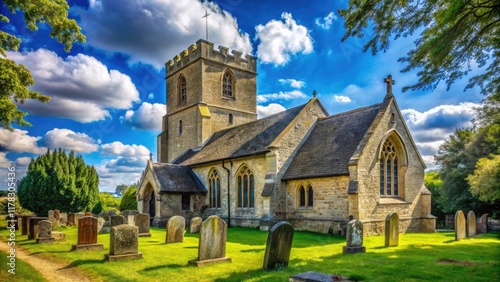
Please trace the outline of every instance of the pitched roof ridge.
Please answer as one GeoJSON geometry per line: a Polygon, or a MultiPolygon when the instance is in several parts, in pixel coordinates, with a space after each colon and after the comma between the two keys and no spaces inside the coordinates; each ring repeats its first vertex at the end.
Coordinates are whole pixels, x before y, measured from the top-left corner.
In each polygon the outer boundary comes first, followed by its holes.
{"type": "Polygon", "coordinates": [[[377,107],[381,106],[384,103],[378,103],[376,104],[375,104],[359,108],[358,108],[344,112],[339,113],[330,115],[330,116],[323,118],[323,120],[336,118],[339,117],[343,116],[360,112],[367,110],[370,110],[377,107]]]}

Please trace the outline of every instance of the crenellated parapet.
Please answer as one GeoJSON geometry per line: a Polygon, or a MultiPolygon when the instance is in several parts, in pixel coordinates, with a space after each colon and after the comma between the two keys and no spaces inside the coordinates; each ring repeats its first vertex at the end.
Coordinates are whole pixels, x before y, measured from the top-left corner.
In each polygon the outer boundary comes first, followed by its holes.
{"type": "Polygon", "coordinates": [[[214,48],[214,43],[200,39],[194,44],[193,44],[165,64],[166,68],[167,78],[179,70],[201,58],[214,62],[218,62],[222,64],[227,65],[233,68],[254,73],[256,73],[257,58],[248,54],[243,57],[242,52],[235,50],[229,52],[229,48],[221,46],[216,51],[214,48]]]}

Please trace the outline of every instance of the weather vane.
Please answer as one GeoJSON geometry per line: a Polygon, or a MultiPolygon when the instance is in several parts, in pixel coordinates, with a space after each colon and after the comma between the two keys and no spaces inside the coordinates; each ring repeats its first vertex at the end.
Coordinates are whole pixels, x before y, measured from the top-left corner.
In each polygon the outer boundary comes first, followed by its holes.
{"type": "Polygon", "coordinates": [[[212,14],[210,14],[209,15],[208,10],[206,10],[206,14],[201,18],[206,18],[206,39],[208,42],[208,16],[212,14]]]}

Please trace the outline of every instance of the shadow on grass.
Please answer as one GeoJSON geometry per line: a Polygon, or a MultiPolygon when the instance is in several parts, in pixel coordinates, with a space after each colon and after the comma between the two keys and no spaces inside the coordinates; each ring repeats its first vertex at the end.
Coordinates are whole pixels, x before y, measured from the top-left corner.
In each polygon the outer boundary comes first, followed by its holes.
{"type": "Polygon", "coordinates": [[[241,250],[240,252],[246,253],[249,252],[256,252],[256,253],[258,252],[265,251],[265,248],[260,248],[258,249],[253,249],[241,250]]]}
{"type": "Polygon", "coordinates": [[[139,273],[143,273],[157,270],[176,269],[178,269],[186,267],[186,265],[174,264],[166,264],[164,265],[159,265],[151,267],[148,267],[138,271],[139,273]]]}
{"type": "Polygon", "coordinates": [[[90,264],[101,264],[105,262],[105,258],[101,258],[103,259],[90,259],[80,260],[76,260],[72,262],[68,265],[60,269],[69,269],[77,267],[81,265],[90,264]]]}
{"type": "Polygon", "coordinates": [[[187,246],[185,247],[182,248],[189,249],[198,249],[198,246],[187,246]]]}

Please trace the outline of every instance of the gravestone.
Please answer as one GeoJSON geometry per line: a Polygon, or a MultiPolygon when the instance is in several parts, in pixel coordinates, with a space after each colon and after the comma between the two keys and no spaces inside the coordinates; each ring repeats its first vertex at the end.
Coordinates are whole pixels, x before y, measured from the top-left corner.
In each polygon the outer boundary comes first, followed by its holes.
{"type": "Polygon", "coordinates": [[[52,231],[52,237],[54,237],[55,241],[64,241],[62,242],[66,241],[65,238],[65,234],[61,232],[57,231],[52,231]]]}
{"type": "Polygon", "coordinates": [[[455,240],[457,241],[466,238],[466,220],[464,214],[464,213],[460,210],[456,212],[455,217],[454,223],[455,227],[455,240]]]}
{"type": "Polygon", "coordinates": [[[467,227],[466,229],[467,233],[467,237],[474,237],[476,234],[477,233],[476,228],[476,217],[474,211],[469,211],[467,215],[467,227]]]}
{"type": "Polygon", "coordinates": [[[29,231],[29,218],[32,217],[36,217],[36,215],[32,215],[34,214],[30,215],[23,215],[21,218],[21,224],[22,234],[20,235],[28,235],[29,231]]]}
{"type": "Polygon", "coordinates": [[[168,220],[166,228],[167,232],[166,237],[166,243],[183,242],[185,229],[185,221],[184,217],[180,216],[173,216],[168,220]]]}
{"type": "Polygon", "coordinates": [[[338,274],[329,274],[311,271],[308,272],[302,273],[301,273],[291,276],[290,277],[288,281],[291,282],[328,282],[341,281],[350,282],[349,278],[338,274]]]}
{"type": "Polygon", "coordinates": [[[93,216],[91,212],[86,212],[85,211],[84,216],[93,216]]]}
{"type": "Polygon", "coordinates": [[[399,218],[398,213],[394,212],[387,215],[385,222],[385,245],[386,247],[397,246],[399,245],[399,218]]]}
{"type": "Polygon", "coordinates": [[[94,217],[81,217],[78,222],[78,238],[77,245],[72,245],[72,251],[82,251],[103,250],[104,248],[103,244],[97,242],[97,237],[98,219],[94,217]]]}
{"type": "Polygon", "coordinates": [[[76,213],[74,215],[74,225],[77,226],[78,226],[79,219],[85,216],[84,213],[80,212],[76,213]]]}
{"type": "Polygon", "coordinates": [[[193,217],[190,221],[190,225],[189,232],[192,233],[198,233],[200,230],[201,225],[202,221],[202,218],[200,217],[193,217]]]}
{"type": "Polygon", "coordinates": [[[150,215],[145,213],[141,213],[136,215],[135,216],[134,222],[137,227],[138,227],[139,237],[151,237],[150,230],[150,215]]]}
{"type": "Polygon", "coordinates": [[[488,214],[483,214],[479,219],[479,220],[477,223],[477,229],[476,227],[477,234],[482,234],[487,232],[487,228],[488,214]]]}
{"type": "Polygon", "coordinates": [[[139,214],[140,212],[136,210],[126,210],[122,212],[121,213],[121,214],[124,218],[124,223],[127,224],[135,226],[134,219],[135,221],[135,215],[139,214]]]}
{"type": "Polygon", "coordinates": [[[265,252],[263,267],[263,269],[268,270],[273,270],[277,267],[282,268],[288,266],[291,249],[294,233],[294,229],[290,223],[283,221],[276,224],[269,230],[265,252]]]}
{"type": "Polygon", "coordinates": [[[109,234],[110,232],[110,223],[109,221],[105,221],[102,226],[100,230],[97,232],[100,234],[109,234]]]}
{"type": "Polygon", "coordinates": [[[98,220],[98,233],[100,233],[101,229],[102,229],[105,222],[104,218],[99,217],[98,220]]]}
{"type": "Polygon", "coordinates": [[[69,213],[68,216],[67,226],[73,226],[75,222],[75,213],[69,213]]]}
{"type": "Polygon", "coordinates": [[[122,224],[117,226],[111,227],[110,238],[110,253],[105,255],[106,261],[113,261],[129,259],[137,259],[142,258],[142,253],[138,252],[138,227],[126,224],[122,224]]]}
{"type": "Polygon", "coordinates": [[[48,220],[48,218],[46,217],[30,217],[29,220],[29,227],[28,240],[34,240],[37,238],[38,232],[38,225],[40,221],[44,220],[48,220]]]}
{"type": "Polygon", "coordinates": [[[109,217],[110,227],[113,227],[119,225],[124,224],[124,217],[121,215],[113,215],[109,217]]]}
{"type": "Polygon", "coordinates": [[[49,220],[43,220],[38,223],[38,237],[36,240],[37,243],[42,244],[48,243],[52,243],[56,240],[55,239],[52,235],[52,222],[49,220]]]}
{"type": "Polygon", "coordinates": [[[48,220],[51,221],[52,224],[54,221],[54,210],[49,210],[48,213],[48,220]]]}
{"type": "Polygon", "coordinates": [[[60,213],[60,225],[65,226],[67,225],[67,220],[68,218],[67,213],[60,213]]]}
{"type": "Polygon", "coordinates": [[[58,209],[54,209],[53,212],[54,219],[53,224],[53,226],[59,226],[60,224],[60,211],[58,209]]]}
{"type": "Polygon", "coordinates": [[[366,249],[363,245],[363,226],[361,222],[354,219],[347,223],[346,234],[346,246],[343,247],[343,254],[361,253],[365,253],[366,249]]]}
{"type": "Polygon", "coordinates": [[[231,258],[226,257],[227,224],[222,218],[212,215],[203,222],[200,229],[200,234],[198,254],[198,259],[196,260],[189,261],[189,265],[202,266],[216,263],[231,262],[231,258]]]}

